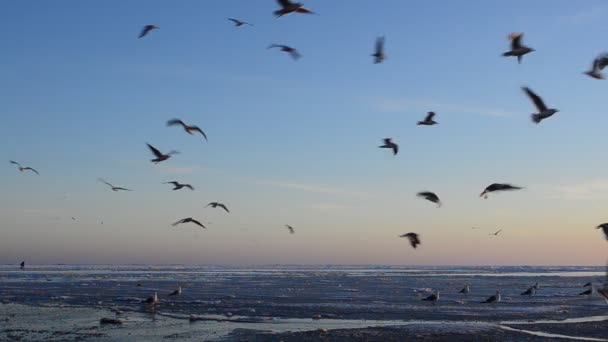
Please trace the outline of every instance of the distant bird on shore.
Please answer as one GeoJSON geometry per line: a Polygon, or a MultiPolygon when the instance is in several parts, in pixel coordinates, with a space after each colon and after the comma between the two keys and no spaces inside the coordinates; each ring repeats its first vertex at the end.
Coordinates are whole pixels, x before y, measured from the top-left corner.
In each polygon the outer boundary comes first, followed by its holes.
{"type": "Polygon", "coordinates": [[[601,229],[603,232],[607,240],[608,240],[608,223],[604,223],[597,226],[596,229],[601,229]]]}
{"type": "Polygon", "coordinates": [[[23,270],[25,269],[25,261],[22,261],[20,264],[20,269],[23,270]]]}
{"type": "Polygon", "coordinates": [[[535,51],[535,50],[522,44],[523,33],[511,33],[508,37],[511,42],[511,50],[502,54],[506,57],[513,56],[517,57],[518,63],[521,63],[523,56],[531,52],[535,51]]]}
{"type": "Polygon", "coordinates": [[[269,45],[268,49],[276,48],[280,48],[280,51],[288,53],[294,60],[297,60],[302,57],[298,50],[292,47],[285,45],[276,44],[273,44],[269,45]]]}
{"type": "Polygon", "coordinates": [[[179,220],[171,225],[174,226],[176,226],[180,224],[189,223],[193,223],[205,229],[207,229],[203,224],[196,220],[190,217],[179,220]]]}
{"type": "Polygon", "coordinates": [[[467,293],[470,293],[470,289],[469,284],[467,284],[458,292],[464,294],[465,296],[469,294],[467,293]]]}
{"type": "Polygon", "coordinates": [[[226,205],[223,204],[218,202],[211,202],[205,206],[207,207],[212,206],[210,207],[215,208],[219,207],[223,209],[228,213],[230,213],[230,212],[226,206],[226,205]]]}
{"type": "Polygon", "coordinates": [[[152,30],[159,29],[159,27],[154,25],[145,25],[142,30],[138,38],[142,38],[149,34],[152,30]]]}
{"type": "Polygon", "coordinates": [[[498,236],[498,234],[504,229],[501,229],[493,233],[488,234],[491,235],[498,236]]]}
{"type": "Polygon", "coordinates": [[[125,188],[121,187],[117,187],[108,182],[101,178],[98,178],[99,181],[107,185],[111,188],[111,190],[116,192],[119,191],[132,191],[132,190],[125,188]]]}
{"type": "Polygon", "coordinates": [[[439,291],[434,292],[436,293],[430,295],[426,297],[421,299],[423,301],[430,301],[434,304],[438,301],[440,297],[439,295],[439,291]]]}
{"type": "Polygon", "coordinates": [[[145,304],[150,304],[154,305],[155,304],[159,304],[160,302],[159,298],[158,297],[157,292],[154,292],[153,296],[149,297],[145,300],[144,301],[145,304]]]}
{"type": "Polygon", "coordinates": [[[535,294],[537,289],[535,286],[531,286],[525,291],[520,294],[520,295],[524,295],[531,296],[535,294]]]}
{"type": "Polygon", "coordinates": [[[428,191],[425,191],[417,193],[417,196],[433,203],[437,204],[437,207],[441,207],[442,204],[439,198],[435,193],[428,191]]]}
{"type": "Polygon", "coordinates": [[[375,46],[375,50],[373,54],[370,56],[374,57],[374,64],[378,64],[383,62],[387,57],[387,56],[384,51],[385,36],[381,36],[376,38],[375,46]]]}
{"type": "Polygon", "coordinates": [[[255,26],[251,24],[247,22],[246,22],[236,19],[232,18],[228,18],[228,20],[233,22],[235,27],[240,27],[246,25],[253,26],[255,26]]]}
{"type": "Polygon", "coordinates": [[[484,190],[480,195],[480,197],[483,197],[487,199],[489,193],[493,192],[502,191],[507,191],[518,190],[522,189],[522,187],[511,185],[512,184],[493,183],[485,188],[484,190]]]}
{"type": "Polygon", "coordinates": [[[607,66],[608,66],[608,53],[602,53],[602,54],[595,58],[589,71],[584,72],[584,74],[596,79],[603,79],[605,78],[601,71],[607,66]]]}
{"type": "Polygon", "coordinates": [[[275,16],[280,17],[287,14],[291,13],[312,14],[313,14],[313,12],[305,8],[304,8],[302,3],[298,3],[292,2],[289,0],[277,0],[278,3],[281,8],[281,9],[274,11],[275,16]]]}
{"type": "Polygon", "coordinates": [[[206,141],[208,141],[206,134],[197,126],[193,125],[186,125],[182,120],[178,119],[172,119],[168,121],[167,122],[167,126],[173,126],[177,125],[182,126],[185,132],[193,136],[193,132],[198,132],[203,136],[206,141]]]}
{"type": "Polygon", "coordinates": [[[399,147],[396,143],[392,142],[392,139],[390,138],[385,138],[384,140],[383,138],[384,144],[378,147],[381,148],[387,148],[392,149],[394,155],[397,155],[399,148],[399,147]]]}
{"type": "Polygon", "coordinates": [[[39,172],[36,170],[28,166],[24,167],[19,163],[11,160],[12,161],[8,161],[12,164],[17,165],[19,171],[22,172],[27,171],[31,171],[39,175],[39,172]]]}
{"type": "Polygon", "coordinates": [[[580,293],[579,294],[579,295],[583,295],[590,296],[594,293],[595,287],[592,283],[588,290],[586,290],[580,293]]]}
{"type": "Polygon", "coordinates": [[[177,290],[174,291],[167,295],[170,296],[180,296],[182,293],[182,289],[180,285],[177,290]]]}
{"type": "Polygon", "coordinates": [[[172,190],[179,190],[185,187],[191,189],[189,190],[194,190],[194,188],[192,185],[188,184],[183,184],[176,181],[169,181],[171,182],[166,182],[162,184],[171,184],[174,186],[172,190]]]}
{"type": "Polygon", "coordinates": [[[534,123],[539,124],[543,120],[552,116],[560,110],[547,108],[545,104],[542,99],[529,88],[527,87],[522,87],[522,89],[534,104],[538,112],[531,114],[531,118],[534,123]]]}
{"type": "Polygon", "coordinates": [[[479,302],[482,303],[497,303],[501,301],[501,295],[500,291],[496,291],[496,294],[487,298],[485,301],[479,302]]]}
{"type": "Polygon", "coordinates": [[[180,153],[177,151],[170,151],[169,153],[165,154],[162,153],[157,149],[148,143],[147,145],[150,150],[155,156],[156,158],[151,160],[151,162],[156,163],[158,163],[164,161],[168,159],[172,156],[172,155],[180,153]]]}
{"type": "Polygon", "coordinates": [[[421,245],[421,242],[417,233],[410,232],[399,236],[402,237],[403,237],[408,239],[411,245],[415,250],[420,243],[421,245]]]}
{"type": "Polygon", "coordinates": [[[295,232],[293,227],[289,225],[285,225],[285,227],[289,230],[290,234],[294,234],[295,232]]]}
{"type": "Polygon", "coordinates": [[[436,115],[435,112],[431,112],[433,111],[429,112],[428,111],[427,115],[423,121],[420,121],[416,124],[419,125],[433,125],[438,124],[437,122],[433,120],[434,116],[436,115]]]}

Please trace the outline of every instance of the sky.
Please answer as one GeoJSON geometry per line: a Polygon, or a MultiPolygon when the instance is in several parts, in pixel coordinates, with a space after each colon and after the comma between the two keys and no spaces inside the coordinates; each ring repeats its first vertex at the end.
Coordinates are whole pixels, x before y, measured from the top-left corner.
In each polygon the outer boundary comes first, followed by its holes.
{"type": "Polygon", "coordinates": [[[600,52],[608,51],[607,2],[558,0],[493,2],[481,1],[304,1],[316,15],[272,16],[278,6],[273,0],[193,1],[7,1],[0,4],[0,155],[6,164],[0,168],[0,263],[59,263],[240,264],[538,265],[604,265],[608,243],[594,226],[607,221],[608,185],[605,133],[608,81],[593,80],[582,74],[600,52]],[[529,120],[534,108],[519,87],[529,86],[560,112],[537,126],[529,120]],[[507,37],[510,32],[525,32],[523,42],[536,50],[518,63],[500,55],[510,47],[507,37]],[[524,186],[524,190],[493,195],[485,201],[477,195],[494,181],[524,186]],[[165,122],[173,117],[201,127],[209,138],[207,142],[165,122]],[[165,152],[175,149],[181,153],[158,165],[152,164],[146,142],[165,152]],[[373,65],[372,56],[375,37],[386,35],[386,62],[373,65]],[[275,49],[266,49],[271,42],[296,47],[303,57],[296,61],[275,49]],[[420,190],[436,191],[444,203],[441,208],[415,197],[420,190]],[[193,225],[170,226],[183,217],[196,217],[209,227],[204,231],[193,225]],[[419,233],[423,244],[414,250],[399,235],[409,232],[419,233]],[[415,124],[430,110],[437,112],[435,127],[422,127],[415,124]],[[400,145],[399,155],[377,148],[387,136],[400,145]],[[164,182],[175,180],[193,185],[196,191],[173,191],[164,182]],[[19,173],[9,159],[37,169],[41,174],[19,173]],[[96,178],[100,177],[134,192],[113,192],[96,178]],[[212,200],[226,203],[231,213],[203,207],[212,200]],[[136,37],[146,23],[161,27],[142,39],[136,37]],[[249,21],[255,26],[233,27],[228,17],[249,21]],[[286,223],[296,228],[294,236],[287,233],[286,223]],[[488,234],[502,228],[499,237],[488,234]]]}

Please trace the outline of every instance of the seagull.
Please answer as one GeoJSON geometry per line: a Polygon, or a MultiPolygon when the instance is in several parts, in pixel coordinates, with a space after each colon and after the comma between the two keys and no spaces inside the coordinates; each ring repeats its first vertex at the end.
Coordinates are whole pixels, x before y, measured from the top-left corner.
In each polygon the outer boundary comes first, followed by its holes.
{"type": "Polygon", "coordinates": [[[421,245],[421,242],[417,233],[410,232],[399,236],[402,237],[408,238],[409,241],[411,245],[415,250],[420,243],[421,245]]]}
{"type": "Polygon", "coordinates": [[[440,297],[439,296],[439,291],[434,292],[436,293],[430,295],[427,297],[420,299],[423,301],[430,301],[434,304],[438,301],[440,297]]]}
{"type": "Polygon", "coordinates": [[[198,132],[204,137],[206,141],[208,140],[206,134],[197,126],[190,126],[185,124],[182,120],[178,119],[172,119],[168,121],[167,122],[167,126],[171,126],[180,125],[182,126],[185,132],[191,135],[194,133],[192,132],[198,132]]]}
{"type": "Polygon", "coordinates": [[[393,150],[393,154],[396,155],[397,155],[398,151],[399,148],[397,144],[393,142],[391,138],[386,138],[382,140],[384,141],[384,145],[379,146],[379,148],[389,148],[393,150]]]}
{"type": "Polygon", "coordinates": [[[537,124],[543,120],[550,117],[560,110],[547,108],[542,99],[537,95],[533,91],[527,87],[522,87],[523,90],[532,101],[536,108],[538,112],[531,114],[532,121],[537,124]]]}
{"type": "Polygon", "coordinates": [[[25,269],[25,261],[22,261],[20,264],[20,269],[23,270],[25,269]]]}
{"type": "Polygon", "coordinates": [[[375,52],[370,56],[374,57],[374,64],[378,64],[383,62],[387,57],[387,56],[384,51],[384,46],[385,38],[386,37],[382,36],[376,38],[375,48],[375,52]]]}
{"type": "Polygon", "coordinates": [[[604,233],[607,240],[608,240],[608,223],[604,223],[597,226],[596,229],[602,229],[604,233]]]}
{"type": "Polygon", "coordinates": [[[608,67],[608,53],[602,53],[602,54],[595,58],[592,64],[592,69],[583,73],[595,79],[603,79],[605,78],[603,74],[601,72],[607,65],[608,67]]]}
{"type": "Polygon", "coordinates": [[[519,64],[521,63],[522,57],[527,54],[536,50],[528,47],[521,44],[521,40],[523,36],[523,33],[511,33],[508,37],[511,42],[511,50],[502,54],[506,57],[511,56],[516,56],[519,64]]]}
{"type": "Polygon", "coordinates": [[[185,187],[191,189],[189,190],[194,190],[194,188],[192,185],[188,184],[182,184],[176,181],[169,181],[171,182],[166,182],[162,184],[173,184],[174,188],[171,190],[179,190],[185,187]]]}
{"type": "Polygon", "coordinates": [[[417,196],[429,201],[437,204],[438,207],[441,207],[441,202],[439,198],[435,193],[427,191],[423,191],[425,192],[421,192],[417,193],[417,196]]]}
{"type": "Polygon", "coordinates": [[[125,188],[121,187],[117,187],[109,183],[103,179],[102,178],[98,178],[99,181],[107,185],[111,188],[111,190],[116,192],[121,190],[124,191],[132,191],[132,190],[125,188]]]}
{"type": "Polygon", "coordinates": [[[487,199],[489,193],[492,192],[501,191],[518,190],[522,189],[522,187],[510,185],[511,184],[497,183],[493,183],[485,188],[483,192],[480,195],[480,197],[485,197],[483,198],[487,199]]]}
{"type": "Polygon", "coordinates": [[[501,229],[499,230],[494,233],[490,233],[489,235],[499,236],[497,235],[504,229],[501,229]]]}
{"type": "Polygon", "coordinates": [[[463,289],[462,289],[458,292],[461,293],[465,295],[466,296],[470,292],[470,288],[468,284],[466,284],[463,289]]]}
{"type": "Polygon", "coordinates": [[[290,0],[277,0],[278,3],[281,8],[280,10],[274,11],[274,14],[278,17],[291,13],[314,14],[313,12],[303,7],[303,5],[304,4],[291,2],[290,0]]]}
{"type": "Polygon", "coordinates": [[[532,286],[525,291],[520,294],[521,295],[526,295],[531,296],[535,294],[537,289],[535,284],[535,286],[532,286]]]}
{"type": "Polygon", "coordinates": [[[591,296],[593,294],[595,287],[592,283],[590,287],[590,288],[578,294],[580,295],[584,295],[591,296]]]}
{"type": "Polygon", "coordinates": [[[228,209],[224,204],[217,202],[211,202],[205,207],[211,206],[213,208],[219,207],[223,209],[228,213],[230,213],[228,209]]]}
{"type": "Polygon", "coordinates": [[[484,301],[480,302],[481,303],[497,303],[501,301],[501,296],[500,291],[496,291],[496,294],[492,296],[491,296],[484,301]]]}
{"type": "Polygon", "coordinates": [[[289,225],[285,225],[285,227],[289,230],[290,234],[294,234],[295,232],[293,227],[289,225]]]}
{"type": "Polygon", "coordinates": [[[247,22],[241,21],[237,19],[232,18],[228,18],[228,20],[233,22],[235,25],[235,27],[239,27],[244,25],[255,26],[247,22]]]}
{"type": "Polygon", "coordinates": [[[431,112],[433,111],[429,112],[428,111],[427,115],[423,121],[420,121],[416,124],[419,125],[433,125],[438,124],[437,122],[433,120],[434,116],[436,115],[435,112],[431,112]]]}
{"type": "Polygon", "coordinates": [[[151,162],[156,163],[158,163],[166,160],[170,158],[171,156],[172,155],[180,153],[177,151],[172,151],[167,154],[163,154],[157,149],[151,145],[147,144],[148,147],[155,156],[156,158],[151,160],[151,162]]]}
{"type": "Polygon", "coordinates": [[[142,38],[146,36],[147,34],[153,30],[158,29],[159,29],[159,27],[154,25],[145,25],[142,30],[138,38],[142,38]]]}
{"type": "Polygon", "coordinates": [[[302,57],[300,53],[296,49],[286,45],[274,44],[270,44],[272,45],[269,45],[268,49],[275,48],[280,48],[280,51],[289,53],[291,57],[295,60],[296,60],[302,57]]]}
{"type": "Polygon", "coordinates": [[[12,161],[8,161],[12,164],[17,165],[20,172],[28,171],[28,170],[33,172],[39,175],[39,172],[36,170],[30,167],[23,167],[20,163],[10,160],[12,161]]]}
{"type": "Polygon", "coordinates": [[[182,289],[180,285],[178,288],[178,289],[169,294],[168,296],[178,296],[182,294],[182,289]]]}
{"type": "Polygon", "coordinates": [[[188,223],[193,223],[205,229],[207,229],[205,226],[198,221],[190,217],[179,220],[171,225],[174,226],[175,226],[179,224],[188,223]]]}
{"type": "Polygon", "coordinates": [[[158,297],[157,292],[154,292],[153,296],[150,297],[145,300],[144,303],[149,304],[155,305],[160,303],[160,301],[158,297]]]}

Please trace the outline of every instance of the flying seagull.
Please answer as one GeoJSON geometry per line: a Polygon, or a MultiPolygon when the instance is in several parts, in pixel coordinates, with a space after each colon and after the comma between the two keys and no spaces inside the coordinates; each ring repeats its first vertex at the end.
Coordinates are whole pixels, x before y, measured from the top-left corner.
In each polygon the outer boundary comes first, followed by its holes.
{"type": "Polygon", "coordinates": [[[247,22],[246,22],[236,19],[232,18],[228,18],[228,20],[233,22],[235,25],[233,26],[238,27],[246,25],[253,26],[255,26],[251,24],[247,22]]]}
{"type": "Polygon", "coordinates": [[[173,184],[173,186],[174,186],[172,190],[179,190],[185,187],[191,189],[189,190],[194,190],[194,188],[192,185],[188,184],[183,184],[176,181],[169,181],[171,182],[166,182],[162,184],[173,184]]]}
{"type": "Polygon", "coordinates": [[[274,44],[270,44],[272,45],[269,45],[268,49],[275,48],[280,48],[280,51],[284,52],[289,53],[291,57],[295,60],[296,60],[302,57],[300,53],[296,49],[286,45],[274,44]]]}
{"type": "Polygon", "coordinates": [[[436,115],[435,112],[431,112],[433,111],[429,112],[428,111],[427,115],[423,121],[420,121],[416,124],[419,125],[433,125],[438,124],[437,122],[433,120],[434,116],[436,115]]]}
{"type": "Polygon", "coordinates": [[[501,229],[493,233],[488,234],[491,235],[498,236],[498,234],[504,229],[501,229]]]}
{"type": "Polygon", "coordinates": [[[550,117],[560,110],[547,108],[542,99],[530,89],[527,87],[521,87],[526,94],[531,100],[535,106],[538,112],[531,114],[531,118],[534,123],[538,124],[543,120],[550,117]]]}
{"type": "Polygon", "coordinates": [[[293,227],[289,225],[285,225],[285,227],[289,230],[290,234],[294,234],[295,232],[293,227]]]}
{"type": "Polygon", "coordinates": [[[519,190],[523,188],[522,187],[516,186],[510,184],[502,183],[493,183],[485,188],[483,192],[480,195],[480,197],[484,197],[486,199],[488,198],[488,194],[492,192],[501,191],[519,190]]]}
{"type": "Polygon", "coordinates": [[[399,147],[396,143],[392,142],[392,139],[390,138],[385,138],[384,140],[383,138],[384,144],[378,147],[381,148],[388,148],[392,149],[394,155],[397,155],[399,148],[399,147]]]}
{"type": "Polygon", "coordinates": [[[144,303],[149,304],[159,304],[160,302],[159,298],[158,297],[157,292],[154,292],[153,296],[149,297],[145,300],[144,299],[144,303]]]}
{"type": "Polygon", "coordinates": [[[386,37],[382,36],[376,38],[375,48],[375,52],[370,56],[374,57],[374,64],[378,64],[383,62],[387,57],[387,56],[384,51],[384,46],[385,38],[386,37]]]}
{"type": "Polygon", "coordinates": [[[410,232],[402,235],[400,235],[400,237],[404,237],[408,239],[411,245],[415,250],[420,243],[421,245],[421,242],[417,233],[410,232]]]}
{"type": "Polygon", "coordinates": [[[117,187],[108,182],[101,178],[98,178],[99,181],[107,185],[111,188],[111,190],[116,192],[119,191],[132,191],[132,190],[125,188],[121,187],[117,187]]]}
{"type": "Polygon", "coordinates": [[[470,289],[469,284],[467,284],[458,292],[466,295],[470,292],[470,289]]]}
{"type": "Polygon", "coordinates": [[[531,296],[535,294],[537,289],[536,286],[532,286],[525,291],[520,294],[520,295],[524,295],[531,296]]]}
{"type": "Polygon", "coordinates": [[[205,226],[198,221],[190,217],[179,220],[171,225],[174,226],[175,226],[179,224],[188,223],[193,223],[205,229],[207,229],[205,226]]]}
{"type": "Polygon", "coordinates": [[[210,207],[214,208],[219,207],[223,209],[228,213],[230,213],[228,209],[224,204],[217,202],[210,202],[206,207],[212,206],[210,207]]]}
{"type": "Polygon", "coordinates": [[[22,261],[20,264],[20,269],[23,270],[25,269],[25,261],[22,261]]]}
{"type": "Polygon", "coordinates": [[[167,122],[167,126],[171,126],[180,125],[182,126],[185,132],[191,135],[195,132],[199,132],[205,139],[206,140],[208,140],[206,134],[197,126],[190,126],[185,124],[182,120],[178,119],[172,119],[168,121],[167,122]]]}
{"type": "Polygon", "coordinates": [[[27,171],[31,171],[39,175],[39,172],[36,170],[30,167],[23,167],[20,163],[10,160],[12,161],[8,161],[12,164],[17,165],[19,171],[22,172],[27,171]]]}
{"type": "Polygon", "coordinates": [[[436,293],[430,295],[427,297],[420,299],[423,301],[430,301],[434,304],[438,301],[440,297],[439,296],[439,291],[434,292],[436,293]]]}
{"type": "Polygon", "coordinates": [[[522,44],[521,40],[523,36],[523,33],[511,33],[508,37],[511,42],[511,50],[502,54],[506,57],[513,56],[517,57],[518,63],[521,63],[522,57],[526,54],[535,51],[535,50],[522,44]]]}
{"type": "Polygon", "coordinates": [[[501,301],[501,296],[500,291],[496,291],[496,294],[492,296],[491,296],[484,301],[480,302],[481,303],[497,303],[501,301]]]}
{"type": "Polygon", "coordinates": [[[142,38],[149,34],[152,30],[159,29],[159,27],[154,25],[145,25],[142,30],[138,38],[142,38]]]}
{"type": "Polygon", "coordinates": [[[155,156],[156,158],[151,160],[151,162],[156,163],[158,163],[164,161],[168,159],[172,156],[172,155],[180,153],[177,151],[172,151],[166,154],[161,153],[158,149],[149,144],[147,144],[148,147],[155,156]]]}
{"type": "Polygon", "coordinates": [[[608,67],[608,53],[602,53],[602,54],[595,58],[589,71],[584,72],[584,74],[596,79],[603,79],[605,78],[603,74],[601,72],[607,65],[608,67]]]}
{"type": "Polygon", "coordinates": [[[305,8],[304,8],[302,3],[298,3],[292,2],[289,0],[277,0],[278,3],[281,8],[280,10],[274,11],[274,14],[278,17],[291,13],[313,14],[313,12],[305,8]]]}
{"type": "Polygon", "coordinates": [[[595,228],[598,229],[602,229],[607,240],[608,240],[608,223],[602,223],[595,228]]]}
{"type": "Polygon", "coordinates": [[[423,191],[425,192],[421,192],[417,193],[417,196],[424,199],[434,203],[437,204],[438,207],[441,207],[441,202],[439,198],[435,193],[428,191],[423,191]]]}
{"type": "Polygon", "coordinates": [[[178,288],[178,289],[170,293],[168,296],[178,296],[182,294],[182,289],[180,285],[178,288]]]}

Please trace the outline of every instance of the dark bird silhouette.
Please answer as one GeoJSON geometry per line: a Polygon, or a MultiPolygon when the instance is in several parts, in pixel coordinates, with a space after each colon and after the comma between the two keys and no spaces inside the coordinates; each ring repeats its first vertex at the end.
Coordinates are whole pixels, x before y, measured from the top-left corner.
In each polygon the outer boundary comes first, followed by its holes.
{"type": "Polygon", "coordinates": [[[421,299],[423,301],[430,301],[434,304],[438,301],[440,297],[439,295],[439,291],[434,292],[436,293],[430,295],[426,297],[421,299]]]}
{"type": "Polygon", "coordinates": [[[493,183],[485,188],[483,192],[480,194],[480,198],[481,197],[487,198],[489,193],[493,192],[502,191],[506,191],[519,190],[523,188],[521,187],[512,185],[504,183],[493,183]]]}
{"type": "Polygon", "coordinates": [[[166,182],[162,184],[173,184],[173,186],[174,186],[172,190],[179,190],[185,187],[191,189],[189,190],[194,190],[194,188],[192,185],[188,184],[183,184],[176,181],[169,181],[171,182],[166,182]]]}
{"type": "Polygon", "coordinates": [[[294,234],[295,232],[293,227],[289,225],[285,225],[285,227],[289,230],[290,234],[294,234]]]}
{"type": "Polygon", "coordinates": [[[99,181],[107,185],[111,188],[111,190],[116,192],[117,191],[132,191],[132,190],[125,188],[121,187],[117,187],[108,182],[101,178],[98,178],[99,181]]]}
{"type": "Polygon", "coordinates": [[[470,288],[468,284],[467,284],[458,292],[466,295],[468,295],[469,291],[470,293],[470,288]]]}
{"type": "Polygon", "coordinates": [[[20,269],[23,270],[25,269],[25,261],[22,261],[20,264],[20,269]]]}
{"type": "Polygon", "coordinates": [[[423,121],[420,121],[416,124],[419,125],[433,125],[438,124],[437,122],[433,120],[434,116],[436,115],[435,112],[431,112],[433,111],[429,112],[428,111],[427,115],[423,121]]]}
{"type": "Polygon", "coordinates": [[[535,294],[537,289],[536,286],[532,286],[525,291],[520,294],[520,295],[524,295],[531,296],[535,294]]]}
{"type": "Polygon", "coordinates": [[[424,199],[434,203],[437,204],[438,207],[441,207],[442,204],[439,198],[435,193],[428,191],[423,191],[425,192],[421,192],[417,193],[417,196],[424,199]]]}
{"type": "Polygon", "coordinates": [[[383,138],[384,144],[378,147],[381,148],[387,148],[392,149],[394,155],[397,155],[399,148],[399,147],[396,143],[392,142],[392,139],[390,138],[385,138],[384,140],[383,138]]]}
{"type": "Polygon", "coordinates": [[[374,57],[374,64],[378,64],[383,62],[387,57],[387,56],[384,51],[385,36],[381,36],[376,38],[375,46],[375,50],[373,54],[370,56],[374,57]]]}
{"type": "Polygon", "coordinates": [[[192,132],[198,132],[203,136],[206,141],[208,140],[206,134],[197,126],[190,126],[185,124],[182,120],[178,119],[172,119],[167,122],[167,126],[173,126],[178,125],[182,126],[185,132],[191,135],[194,133],[192,132]]]}
{"type": "Polygon", "coordinates": [[[289,46],[285,45],[276,44],[273,44],[269,45],[268,49],[275,48],[280,48],[280,51],[288,53],[295,60],[296,60],[302,57],[298,50],[289,46]]]}
{"type": "Polygon", "coordinates": [[[584,295],[591,296],[593,294],[594,290],[594,285],[592,284],[589,289],[586,290],[578,294],[580,295],[584,295]]]}
{"type": "Polygon", "coordinates": [[[603,53],[594,59],[592,66],[590,70],[583,73],[595,79],[603,79],[605,78],[601,71],[607,66],[608,66],[608,53],[603,53]]]}
{"type": "Polygon", "coordinates": [[[170,296],[180,296],[182,293],[182,289],[180,285],[177,290],[174,291],[167,295],[170,296]]]}
{"type": "Polygon", "coordinates": [[[417,233],[410,232],[399,236],[402,237],[403,237],[408,239],[411,245],[415,250],[420,243],[421,245],[421,242],[417,233]]]}
{"type": "Polygon", "coordinates": [[[589,287],[593,285],[591,284],[593,283],[589,282],[584,285],[581,287],[589,287]]]}
{"type": "Polygon", "coordinates": [[[282,8],[274,12],[275,16],[280,17],[287,14],[291,13],[312,14],[313,14],[313,12],[305,8],[304,8],[302,3],[298,3],[292,2],[289,0],[277,0],[278,4],[282,8]]]}
{"type": "Polygon", "coordinates": [[[531,114],[531,118],[534,123],[538,124],[543,120],[552,116],[560,110],[555,109],[547,108],[542,99],[530,89],[527,87],[522,87],[523,90],[533,103],[537,109],[538,113],[531,114]]]}
{"type": "Polygon", "coordinates": [[[498,234],[504,229],[501,229],[493,233],[488,234],[491,235],[498,236],[498,234]]]}
{"type": "Polygon", "coordinates": [[[205,229],[207,229],[203,224],[196,220],[190,217],[179,220],[171,225],[174,226],[175,226],[179,224],[189,223],[193,223],[205,229]]]}
{"type": "Polygon", "coordinates": [[[246,22],[236,19],[232,18],[228,18],[228,20],[233,22],[235,27],[240,27],[246,25],[253,26],[255,26],[251,24],[247,22],[246,22]]]}
{"type": "Polygon", "coordinates": [[[12,164],[17,165],[19,171],[22,172],[27,171],[31,171],[39,175],[39,172],[36,170],[30,167],[23,167],[20,163],[10,160],[12,161],[8,161],[12,164]]]}
{"type": "Polygon", "coordinates": [[[518,63],[521,63],[523,56],[531,52],[535,51],[535,50],[522,44],[521,39],[522,41],[523,33],[511,33],[508,38],[511,42],[511,50],[502,54],[506,57],[513,56],[517,57],[518,63]]]}
{"type": "Polygon", "coordinates": [[[75,217],[71,217],[72,220],[75,221],[76,221],[75,217]]]}
{"type": "Polygon", "coordinates": [[[159,27],[154,25],[145,25],[142,30],[138,38],[142,38],[149,34],[152,30],[159,29],[159,27]]]}
{"type": "Polygon", "coordinates": [[[608,240],[608,223],[602,223],[595,228],[597,229],[601,229],[603,232],[607,240],[608,240]]]}
{"type": "Polygon", "coordinates": [[[500,302],[502,298],[501,297],[500,291],[496,291],[496,294],[487,298],[485,301],[479,302],[482,303],[496,303],[500,302]]]}
{"type": "Polygon", "coordinates": [[[149,297],[145,300],[144,301],[145,304],[151,304],[153,305],[161,303],[158,297],[157,292],[156,292],[152,295],[154,296],[149,297]]]}
{"type": "Polygon", "coordinates": [[[207,207],[212,206],[210,207],[215,208],[219,207],[223,209],[228,213],[230,213],[228,209],[224,204],[217,202],[211,202],[205,206],[207,207]]]}
{"type": "Polygon", "coordinates": [[[147,144],[148,147],[155,156],[155,158],[151,160],[151,162],[156,163],[158,163],[164,161],[168,159],[172,156],[172,155],[180,153],[177,151],[172,151],[166,154],[161,153],[158,149],[149,144],[147,144]]]}

